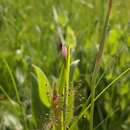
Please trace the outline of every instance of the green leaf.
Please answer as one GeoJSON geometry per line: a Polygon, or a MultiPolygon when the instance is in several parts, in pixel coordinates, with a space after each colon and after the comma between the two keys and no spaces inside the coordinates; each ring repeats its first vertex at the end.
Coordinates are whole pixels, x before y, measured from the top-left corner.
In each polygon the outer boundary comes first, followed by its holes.
{"type": "Polygon", "coordinates": [[[33,85],[31,89],[31,95],[32,109],[33,120],[35,125],[38,127],[36,128],[42,128],[43,122],[47,120],[46,119],[50,118],[49,117],[50,111],[50,109],[45,106],[41,100],[40,96],[39,95],[39,89],[37,85],[37,84],[36,80],[37,81],[35,76],[33,74],[32,77],[34,80],[32,80],[32,83],[33,85]]]}
{"type": "Polygon", "coordinates": [[[41,100],[45,106],[49,108],[51,106],[51,102],[50,95],[52,93],[52,89],[51,88],[48,80],[46,76],[40,68],[34,65],[33,66],[33,67],[37,75],[38,81],[38,85],[39,95],[41,100]]]}

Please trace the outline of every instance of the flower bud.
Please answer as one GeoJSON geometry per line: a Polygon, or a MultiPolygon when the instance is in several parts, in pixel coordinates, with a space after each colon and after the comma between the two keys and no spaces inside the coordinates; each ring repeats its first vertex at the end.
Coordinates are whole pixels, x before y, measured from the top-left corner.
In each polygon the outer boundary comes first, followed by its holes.
{"type": "Polygon", "coordinates": [[[67,50],[66,46],[62,43],[59,44],[59,49],[62,56],[62,57],[66,58],[67,56],[67,50]]]}

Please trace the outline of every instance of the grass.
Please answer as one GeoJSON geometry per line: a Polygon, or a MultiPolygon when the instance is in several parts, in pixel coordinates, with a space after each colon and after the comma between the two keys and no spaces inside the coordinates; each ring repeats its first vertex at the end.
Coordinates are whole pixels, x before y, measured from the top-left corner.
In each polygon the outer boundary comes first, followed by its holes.
{"type": "Polygon", "coordinates": [[[0,71],[0,130],[30,130],[34,129],[47,130],[123,130],[129,130],[130,126],[130,102],[129,104],[130,96],[130,80],[129,76],[130,68],[130,62],[129,58],[130,54],[130,45],[129,6],[130,0],[107,1],[103,0],[84,0],[76,1],[78,0],[54,1],[50,0],[46,1],[40,0],[35,1],[17,0],[10,1],[8,0],[0,0],[0,36],[1,34],[0,44],[0,71]]]}
{"type": "MultiPolygon", "coordinates": [[[[123,76],[130,71],[130,68],[129,68],[123,72],[113,80],[110,84],[105,87],[105,89],[104,89],[94,98],[94,102],[100,98],[111,86],[121,78],[123,77],[121,76],[123,76]]],[[[75,125],[77,124],[78,120],[82,119],[81,118],[91,106],[91,103],[85,108],[84,109],[77,118],[78,119],[75,119],[70,128],[70,130],[73,130],[75,125]]]]}
{"type": "Polygon", "coordinates": [[[91,94],[92,92],[91,96],[92,94],[91,102],[92,106],[91,104],[91,109],[90,114],[91,112],[90,126],[90,130],[93,130],[93,125],[94,111],[94,102],[95,94],[96,82],[98,73],[99,73],[101,61],[102,59],[102,55],[103,53],[105,40],[106,36],[106,32],[108,23],[111,10],[112,6],[112,0],[109,0],[108,7],[108,9],[106,17],[104,26],[103,31],[103,32],[100,44],[98,53],[96,59],[95,65],[92,77],[91,86],[91,94]]]}

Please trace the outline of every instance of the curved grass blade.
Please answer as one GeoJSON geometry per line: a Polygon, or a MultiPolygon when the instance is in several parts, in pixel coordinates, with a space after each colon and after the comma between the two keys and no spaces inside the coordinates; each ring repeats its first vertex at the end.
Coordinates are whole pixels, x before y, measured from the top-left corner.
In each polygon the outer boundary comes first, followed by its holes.
{"type": "Polygon", "coordinates": [[[109,20],[110,14],[112,7],[112,0],[109,0],[107,14],[105,19],[104,28],[103,26],[103,31],[100,43],[99,48],[97,55],[94,69],[91,82],[91,96],[92,94],[91,98],[91,102],[92,106],[91,104],[90,115],[90,124],[89,126],[90,130],[93,130],[93,125],[94,111],[94,107],[95,103],[94,105],[95,94],[95,90],[97,77],[99,72],[102,58],[104,48],[106,35],[107,31],[107,27],[109,20]]]}
{"type": "Polygon", "coordinates": [[[17,101],[21,108],[21,112],[24,124],[25,128],[25,130],[29,129],[27,127],[27,123],[25,117],[25,111],[23,106],[22,105],[21,100],[20,102],[20,97],[16,83],[15,79],[11,70],[11,69],[8,64],[6,60],[3,60],[5,64],[11,78],[14,90],[16,94],[17,101]]]}
{"type": "Polygon", "coordinates": [[[7,98],[11,104],[12,104],[16,103],[15,104],[17,103],[13,101],[8,94],[3,88],[0,84],[0,89],[7,98]]]}
{"type": "Polygon", "coordinates": [[[6,60],[4,60],[4,62],[8,71],[11,78],[12,82],[16,95],[17,100],[20,105],[20,98],[19,94],[15,80],[12,72],[11,69],[8,64],[6,60]]]}

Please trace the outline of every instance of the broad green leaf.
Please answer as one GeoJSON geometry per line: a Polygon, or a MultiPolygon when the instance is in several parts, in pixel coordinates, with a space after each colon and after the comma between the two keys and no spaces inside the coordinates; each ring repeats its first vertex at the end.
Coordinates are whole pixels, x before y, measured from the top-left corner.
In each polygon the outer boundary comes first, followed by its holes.
{"type": "Polygon", "coordinates": [[[33,85],[31,89],[31,97],[32,107],[32,111],[34,123],[38,128],[42,128],[43,122],[44,121],[47,119],[48,119],[50,111],[49,108],[47,108],[41,100],[39,93],[39,88],[37,86],[36,79],[35,81],[36,77],[33,76],[33,78],[35,78],[32,83],[33,85]]]}
{"type": "Polygon", "coordinates": [[[38,80],[38,84],[39,94],[41,100],[45,106],[49,108],[51,106],[50,95],[52,91],[48,80],[44,73],[43,72],[40,68],[34,65],[33,64],[33,68],[34,68],[37,75],[38,80]]]}

